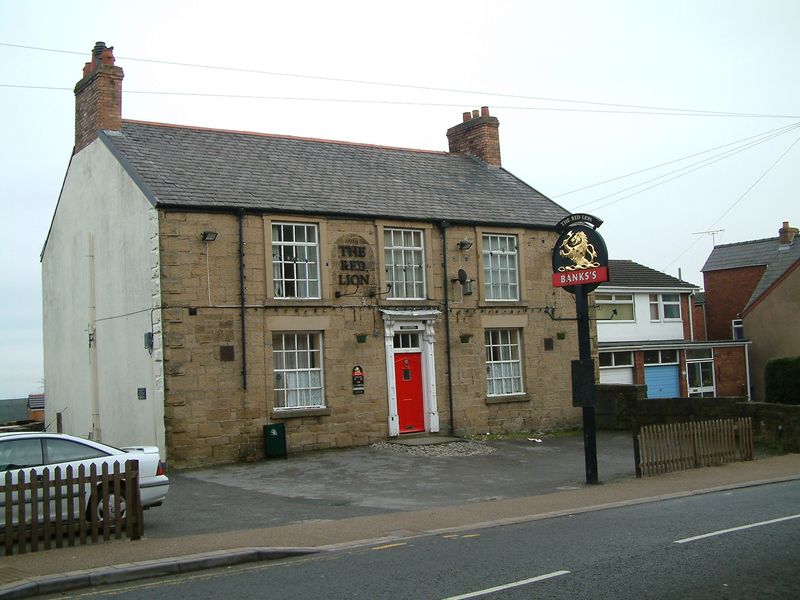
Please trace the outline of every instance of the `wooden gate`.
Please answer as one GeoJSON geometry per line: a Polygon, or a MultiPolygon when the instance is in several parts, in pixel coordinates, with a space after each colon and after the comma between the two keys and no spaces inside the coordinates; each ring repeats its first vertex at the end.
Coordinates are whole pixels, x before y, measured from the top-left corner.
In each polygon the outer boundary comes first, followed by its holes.
{"type": "Polygon", "coordinates": [[[636,477],[661,474],[669,472],[723,464],[736,461],[753,460],[753,446],[752,425],[750,417],[733,419],[723,419],[682,423],[642,426],[635,438],[636,477]]]}

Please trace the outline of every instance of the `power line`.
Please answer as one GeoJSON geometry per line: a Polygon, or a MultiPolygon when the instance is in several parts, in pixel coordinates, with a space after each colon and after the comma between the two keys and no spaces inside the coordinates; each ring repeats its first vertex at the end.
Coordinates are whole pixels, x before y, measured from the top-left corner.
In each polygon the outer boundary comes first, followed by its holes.
{"type": "MultiPolygon", "coordinates": [[[[581,104],[648,111],[664,111],[668,114],[695,114],[706,116],[752,117],[769,118],[800,118],[796,115],[780,115],[756,113],[744,113],[639,105],[549,97],[521,95],[504,93],[418,85],[379,81],[344,78],[245,68],[149,59],[127,56],[118,56],[120,60],[133,61],[172,66],[274,76],[354,84],[453,93],[462,93],[487,96],[553,102],[581,104]]],[[[0,42],[0,46],[29,50],[86,56],[86,52],[80,52],[0,42]]],[[[649,112],[633,114],[654,114],[649,112]]]]}
{"type": "MultiPolygon", "coordinates": [[[[273,96],[238,94],[203,93],[166,91],[125,90],[124,94],[175,96],[258,100],[320,102],[406,106],[439,107],[462,107],[470,102],[452,103],[366,99],[311,97],[285,96],[273,96]]],[[[669,112],[576,108],[494,105],[495,109],[510,110],[564,112],[664,116],[746,118],[758,117],[758,115],[687,112],[669,112]]],[[[0,83],[0,87],[9,88],[60,91],[70,91],[74,88],[52,86],[41,86],[14,84],[4,84],[0,83]]],[[[759,116],[773,118],[769,114],[759,116]]]]}
{"type": "Polygon", "coordinates": [[[565,192],[559,194],[551,195],[550,198],[557,198],[561,197],[596,187],[625,178],[689,159],[723,148],[759,137],[777,132],[785,132],[797,127],[800,123],[796,123],[760,133],[753,136],[747,137],[699,152],[642,169],[578,188],[565,192]]]}
{"type": "MultiPolygon", "coordinates": [[[[740,195],[722,215],[711,224],[708,228],[710,230],[717,225],[732,211],[734,207],[738,205],[760,181],[764,179],[791,150],[796,145],[800,142],[799,136],[744,192],[740,195]]],[[[662,269],[664,271],[675,263],[681,258],[703,238],[699,237],[662,269]]]]}
{"type": "Polygon", "coordinates": [[[594,210],[605,208],[623,200],[658,186],[669,182],[700,169],[711,165],[775,138],[788,132],[798,128],[800,124],[796,124],[781,132],[772,134],[764,138],[721,153],[658,176],[656,177],[601,197],[575,207],[576,209],[586,207],[606,199],[668,176],[675,173],[679,174],[632,193],[597,207],[594,210]]]}

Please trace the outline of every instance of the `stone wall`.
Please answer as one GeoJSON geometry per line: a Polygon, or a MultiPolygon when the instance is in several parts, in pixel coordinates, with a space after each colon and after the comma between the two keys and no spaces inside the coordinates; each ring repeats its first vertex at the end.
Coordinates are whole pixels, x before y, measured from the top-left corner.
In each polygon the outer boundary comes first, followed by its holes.
{"type": "Polygon", "coordinates": [[[284,422],[289,452],[369,444],[389,436],[386,343],[382,308],[441,310],[433,329],[437,406],[441,433],[449,433],[451,420],[454,434],[499,433],[571,426],[580,422],[580,411],[571,406],[570,360],[578,353],[574,321],[552,321],[543,308],[555,306],[557,316],[574,316],[574,304],[565,292],[551,288],[549,256],[556,234],[542,231],[500,230],[518,235],[522,289],[520,302],[486,302],[481,287],[481,228],[454,227],[446,229],[446,257],[443,261],[441,229],[436,225],[366,220],[311,219],[248,214],[244,216],[245,341],[243,345],[239,265],[239,217],[234,214],[162,212],[160,216],[165,420],[168,457],[175,466],[191,466],[263,458],[263,424],[284,422]],[[271,336],[277,331],[322,331],[325,408],[312,410],[275,410],[271,336]],[[320,300],[276,300],[272,287],[271,226],[289,220],[319,224],[322,293],[320,300]],[[383,228],[387,226],[413,227],[424,231],[428,299],[420,301],[387,301],[383,279],[383,228]],[[484,330],[501,327],[521,330],[524,395],[487,399],[484,330]],[[447,268],[451,331],[452,397],[449,384],[444,306],[445,259],[447,268]],[[364,394],[353,394],[351,373],[354,365],[362,366],[365,376],[364,394]],[[474,283],[471,296],[454,279],[462,268],[474,283]],[[365,256],[340,256],[353,240],[366,249],[365,256]],[[217,240],[203,243],[199,234],[205,230],[217,231],[217,240]],[[466,238],[474,242],[470,250],[458,250],[457,242],[466,238]]]}

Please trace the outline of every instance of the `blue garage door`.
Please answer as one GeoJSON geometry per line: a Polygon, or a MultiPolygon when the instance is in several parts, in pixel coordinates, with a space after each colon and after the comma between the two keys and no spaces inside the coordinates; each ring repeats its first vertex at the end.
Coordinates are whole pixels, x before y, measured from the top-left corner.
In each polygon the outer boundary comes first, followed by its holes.
{"type": "Polygon", "coordinates": [[[647,386],[647,394],[648,398],[673,398],[679,396],[679,382],[678,378],[679,370],[678,365],[645,366],[645,382],[647,386]]]}

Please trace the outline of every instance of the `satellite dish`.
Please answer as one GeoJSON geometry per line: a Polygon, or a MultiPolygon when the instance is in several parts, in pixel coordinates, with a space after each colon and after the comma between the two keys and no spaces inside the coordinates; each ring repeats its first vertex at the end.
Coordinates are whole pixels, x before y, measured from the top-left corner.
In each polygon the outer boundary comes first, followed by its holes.
{"type": "Polygon", "coordinates": [[[466,284],[469,280],[468,276],[465,270],[463,269],[459,269],[458,273],[457,278],[460,284],[462,285],[466,284]]]}

